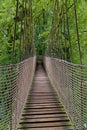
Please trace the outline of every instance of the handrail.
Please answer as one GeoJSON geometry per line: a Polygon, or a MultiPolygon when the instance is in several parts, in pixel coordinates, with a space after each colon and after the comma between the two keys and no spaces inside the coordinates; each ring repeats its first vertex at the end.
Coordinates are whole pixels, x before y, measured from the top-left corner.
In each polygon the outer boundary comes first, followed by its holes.
{"type": "Polygon", "coordinates": [[[47,71],[49,78],[51,82],[59,96],[67,112],[70,119],[74,126],[75,130],[86,130],[87,128],[87,66],[78,65],[59,59],[47,57],[45,57],[44,60],[45,67],[47,71]]]}
{"type": "Polygon", "coordinates": [[[20,117],[22,113],[24,106],[25,103],[29,92],[30,91],[32,82],[35,69],[36,59],[36,57],[32,57],[28,59],[21,62],[21,63],[5,66],[0,66],[0,130],[17,130],[17,126],[20,120],[20,117]]]}

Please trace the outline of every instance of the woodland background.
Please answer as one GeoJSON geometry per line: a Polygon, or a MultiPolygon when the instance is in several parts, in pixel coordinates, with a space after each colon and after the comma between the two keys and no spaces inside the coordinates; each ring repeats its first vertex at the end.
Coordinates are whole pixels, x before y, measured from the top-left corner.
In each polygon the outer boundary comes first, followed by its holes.
{"type": "MultiPolygon", "coordinates": [[[[63,4],[63,0],[59,1],[58,9],[57,11],[59,12],[55,12],[54,6],[55,4],[54,0],[33,0],[32,6],[33,30],[34,41],[36,52],[38,55],[42,55],[46,54],[46,50],[48,46],[50,38],[50,34],[54,28],[57,28],[58,23],[59,21],[57,20],[62,18],[60,17],[58,17],[56,18],[57,14],[55,13],[61,13],[61,5],[63,4]],[[55,19],[54,21],[55,24],[53,24],[53,19],[55,19]],[[52,25],[55,25],[55,27],[54,26],[52,25]]],[[[0,65],[12,64],[12,48],[14,36],[14,26],[15,20],[16,4],[16,0],[0,0],[0,65]]],[[[83,65],[87,65],[87,0],[77,0],[76,8],[77,10],[78,23],[80,40],[81,50],[82,57],[82,61],[83,65]]],[[[77,40],[76,36],[76,32],[74,15],[73,0],[68,0],[67,5],[69,10],[68,11],[69,24],[71,43],[72,41],[72,51],[73,63],[79,64],[79,56],[77,40]]],[[[15,63],[19,62],[20,41],[20,39],[21,33],[20,35],[21,30],[20,29],[22,17],[22,2],[23,1],[19,0],[19,5],[18,20],[16,36],[15,45],[15,63]]],[[[61,44],[59,50],[61,47],[63,51],[64,45],[64,40],[66,40],[66,44],[67,56],[66,60],[70,61],[70,52],[68,40],[67,30],[66,27],[64,32],[64,27],[62,26],[61,34],[60,34],[63,40],[61,44]]],[[[59,53],[57,41],[58,40],[54,41],[53,40],[51,51],[53,57],[58,57],[59,53]]],[[[55,29],[54,32],[57,38],[57,30],[55,29]]],[[[23,55],[23,51],[21,49],[21,55],[23,55]]],[[[53,33],[53,37],[55,37],[54,35],[53,33]]],[[[63,20],[62,23],[64,22],[63,20]]],[[[66,21],[66,17],[65,20],[66,21]]],[[[65,23],[66,26],[66,22],[65,23]]]]}

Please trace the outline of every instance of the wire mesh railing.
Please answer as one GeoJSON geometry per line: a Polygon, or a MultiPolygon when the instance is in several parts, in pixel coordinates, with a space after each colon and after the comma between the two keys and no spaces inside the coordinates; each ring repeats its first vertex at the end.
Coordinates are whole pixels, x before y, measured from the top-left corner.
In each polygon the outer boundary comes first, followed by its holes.
{"type": "Polygon", "coordinates": [[[87,130],[87,67],[79,65],[77,65],[67,62],[63,60],[61,60],[54,58],[45,57],[44,61],[45,67],[47,71],[49,78],[51,81],[51,82],[55,87],[58,94],[65,108],[74,127],[74,130],[87,130]]]}
{"type": "Polygon", "coordinates": [[[34,57],[32,57],[18,64],[6,66],[2,67],[1,65],[0,70],[0,130],[17,130],[17,126],[20,120],[20,117],[22,113],[29,91],[31,87],[32,82],[35,68],[35,63],[36,63],[35,59],[37,59],[34,57]]]}

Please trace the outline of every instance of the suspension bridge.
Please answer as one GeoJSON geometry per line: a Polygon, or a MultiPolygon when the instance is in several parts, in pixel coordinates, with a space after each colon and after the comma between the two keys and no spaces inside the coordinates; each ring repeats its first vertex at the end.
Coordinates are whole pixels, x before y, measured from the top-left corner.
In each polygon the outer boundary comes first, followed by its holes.
{"type": "MultiPolygon", "coordinates": [[[[12,65],[0,66],[0,130],[87,130],[87,66],[82,65],[82,56],[81,52],[79,34],[76,9],[76,4],[75,0],[74,1],[71,7],[67,7],[67,2],[61,1],[63,2],[60,18],[64,21],[58,21],[59,25],[57,25],[57,28],[53,28],[58,19],[53,18],[52,27],[50,34],[50,38],[47,50],[46,55],[43,55],[41,59],[38,59],[35,53],[32,34],[33,36],[32,11],[32,4],[31,0],[29,0],[29,12],[26,12],[26,1],[24,0],[23,1],[22,15],[24,15],[21,24],[21,31],[19,57],[19,63],[14,64],[15,54],[15,43],[16,35],[18,20],[18,10],[19,0],[17,0],[16,9],[15,23],[14,34],[14,38],[12,56],[12,65]],[[70,34],[68,16],[67,10],[72,7],[74,7],[75,14],[76,32],[77,37],[79,54],[80,64],[74,64],[72,54],[72,46],[70,38],[70,34]],[[67,53],[66,36],[63,40],[60,34],[60,32],[63,23],[64,30],[66,26],[67,27],[69,47],[70,53],[70,61],[67,61],[67,53]],[[53,50],[54,51],[53,44],[50,43],[55,40],[59,41],[56,45],[58,48],[57,56],[54,56],[53,50]],[[64,46],[59,45],[61,42],[65,42],[64,46]],[[25,41],[26,44],[22,45],[25,41]],[[23,52],[21,55],[21,50],[23,52]],[[66,20],[66,24],[64,24],[65,22],[66,20]],[[23,29],[24,26],[24,31],[23,29]]],[[[54,12],[54,16],[59,17],[56,12],[58,11],[58,0],[55,0],[54,12]]]]}

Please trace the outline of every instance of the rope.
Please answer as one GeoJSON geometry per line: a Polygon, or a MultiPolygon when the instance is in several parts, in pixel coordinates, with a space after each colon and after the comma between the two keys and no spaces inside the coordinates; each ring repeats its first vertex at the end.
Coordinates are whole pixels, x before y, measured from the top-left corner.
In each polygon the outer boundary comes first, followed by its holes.
{"type": "Polygon", "coordinates": [[[12,51],[12,63],[21,62],[21,61],[30,57],[34,55],[35,52],[34,51],[33,35],[33,25],[32,10],[32,0],[27,1],[25,0],[21,0],[23,1],[16,0],[16,11],[14,21],[14,34],[13,38],[12,51]],[[19,43],[17,49],[18,47],[18,52],[16,55],[16,45],[17,47],[16,43],[18,39],[19,43]]]}
{"type": "Polygon", "coordinates": [[[19,123],[20,117],[22,113],[28,94],[30,90],[32,81],[35,68],[35,57],[32,57],[18,64],[13,65],[5,66],[4,67],[0,66],[0,130],[17,130],[17,127],[19,123]]]}
{"type": "Polygon", "coordinates": [[[71,121],[74,126],[74,130],[86,130],[87,128],[87,68],[86,66],[78,65],[73,64],[65,61],[54,58],[45,57],[44,64],[49,76],[49,78],[51,81],[51,82],[55,88],[69,116],[71,121]]]}
{"type": "Polygon", "coordinates": [[[82,65],[82,55],[80,42],[79,29],[78,24],[77,11],[76,7],[77,1],[76,0],[72,0],[74,1],[74,6],[75,18],[76,30],[77,35],[78,47],[80,60],[80,64],[82,65]]]}
{"type": "Polygon", "coordinates": [[[80,36],[79,21],[81,21],[77,19],[79,19],[78,16],[77,4],[78,4],[77,0],[73,0],[71,1],[67,0],[63,0],[59,1],[60,0],[55,0],[53,15],[52,23],[50,32],[49,37],[47,50],[47,54],[48,56],[57,58],[67,60],[71,62],[75,62],[74,59],[76,59],[72,56],[76,54],[77,54],[79,59],[78,59],[80,64],[82,65],[82,60],[83,60],[81,49],[81,42],[80,44],[81,40],[80,36]],[[76,53],[74,50],[75,47],[79,49],[78,50],[76,53]],[[74,35],[75,39],[71,37],[73,36],[71,35],[74,35]],[[72,33],[74,30],[74,34],[72,33]],[[73,30],[72,28],[73,26],[73,30]]]}
{"type": "Polygon", "coordinates": [[[17,29],[18,17],[18,10],[19,4],[19,0],[16,0],[16,12],[15,21],[14,25],[15,23],[14,28],[14,36],[12,49],[12,63],[14,63],[14,60],[15,56],[14,58],[15,54],[15,45],[16,35],[17,29]]]}

